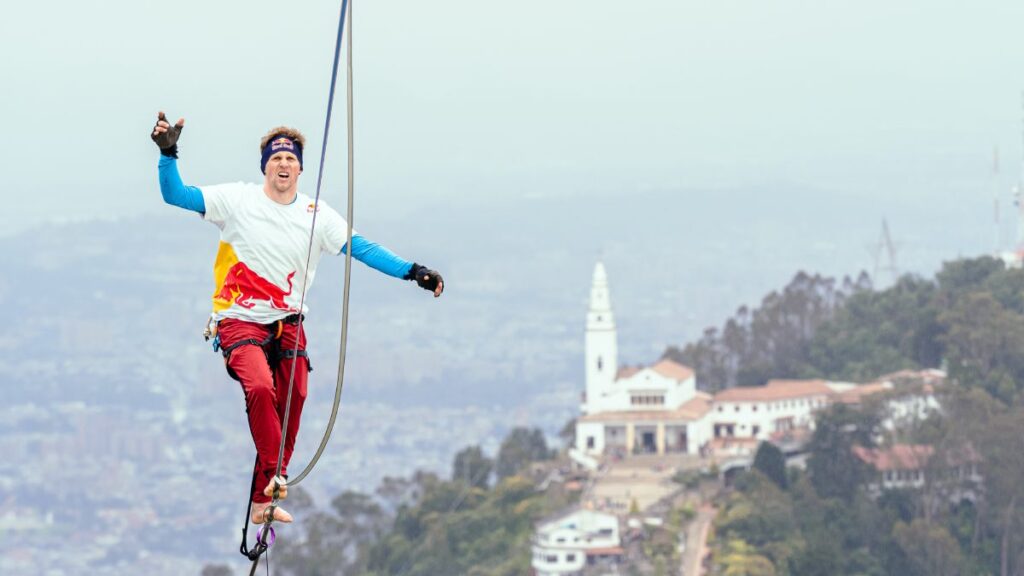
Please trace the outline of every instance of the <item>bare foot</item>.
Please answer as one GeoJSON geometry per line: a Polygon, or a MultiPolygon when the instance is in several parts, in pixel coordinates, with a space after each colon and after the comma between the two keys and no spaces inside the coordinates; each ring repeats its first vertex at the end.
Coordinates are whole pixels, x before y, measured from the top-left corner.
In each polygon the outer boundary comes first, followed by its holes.
{"type": "MultiPolygon", "coordinates": [[[[266,522],[269,512],[270,502],[258,503],[252,503],[252,511],[250,520],[254,524],[262,524],[266,522]]],[[[273,522],[290,523],[293,521],[293,517],[286,511],[278,506],[273,509],[273,522]]]]}
{"type": "Polygon", "coordinates": [[[275,482],[278,489],[277,499],[282,500],[287,497],[287,480],[281,476],[274,476],[269,483],[263,492],[266,497],[274,498],[274,494],[275,482]]]}

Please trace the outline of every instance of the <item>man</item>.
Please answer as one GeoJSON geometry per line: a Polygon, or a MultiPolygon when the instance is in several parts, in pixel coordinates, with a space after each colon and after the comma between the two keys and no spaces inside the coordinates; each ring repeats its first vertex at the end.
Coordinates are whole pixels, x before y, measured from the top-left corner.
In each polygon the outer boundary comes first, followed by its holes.
{"type": "MultiPolygon", "coordinates": [[[[160,149],[159,180],[164,202],[197,212],[221,230],[220,244],[214,266],[213,327],[230,376],[239,381],[244,392],[250,429],[257,452],[251,519],[256,525],[267,521],[290,522],[292,516],[279,507],[269,507],[275,486],[281,499],[287,495],[287,467],[295,442],[306,392],[309,365],[301,320],[308,309],[301,302],[303,292],[312,282],[321,253],[340,254],[347,252],[347,223],[334,209],[298,191],[298,177],[302,173],[305,138],[295,129],[280,126],[269,131],[260,143],[263,185],[238,183],[198,187],[184,185],[177,169],[177,141],[184,125],[183,117],[172,126],[161,111],[151,136],[160,149]],[[289,382],[294,377],[280,477],[275,477],[289,382]],[[310,247],[310,232],[314,213],[317,218],[310,247]]],[[[351,250],[353,258],[394,277],[413,280],[439,298],[445,286],[439,273],[403,259],[352,231],[351,250]]]]}

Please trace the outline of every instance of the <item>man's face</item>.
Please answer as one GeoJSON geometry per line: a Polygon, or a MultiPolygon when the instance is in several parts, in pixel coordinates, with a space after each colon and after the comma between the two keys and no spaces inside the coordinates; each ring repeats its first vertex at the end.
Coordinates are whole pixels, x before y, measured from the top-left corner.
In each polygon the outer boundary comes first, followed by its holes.
{"type": "Polygon", "coordinates": [[[301,170],[297,156],[290,152],[284,151],[280,151],[273,154],[266,163],[265,181],[276,191],[282,193],[291,191],[295,189],[297,185],[297,180],[301,170]]]}

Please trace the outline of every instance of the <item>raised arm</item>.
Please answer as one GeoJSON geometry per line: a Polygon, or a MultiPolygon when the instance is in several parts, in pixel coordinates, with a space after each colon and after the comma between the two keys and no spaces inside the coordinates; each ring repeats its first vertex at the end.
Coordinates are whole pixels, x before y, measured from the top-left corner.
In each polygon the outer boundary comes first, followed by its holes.
{"type": "Polygon", "coordinates": [[[184,185],[177,167],[177,141],[184,124],[184,118],[180,118],[174,126],[170,125],[163,112],[159,112],[157,122],[150,136],[160,149],[161,155],[159,163],[159,180],[162,197],[166,203],[202,214],[206,212],[205,203],[201,190],[197,187],[184,185]]]}

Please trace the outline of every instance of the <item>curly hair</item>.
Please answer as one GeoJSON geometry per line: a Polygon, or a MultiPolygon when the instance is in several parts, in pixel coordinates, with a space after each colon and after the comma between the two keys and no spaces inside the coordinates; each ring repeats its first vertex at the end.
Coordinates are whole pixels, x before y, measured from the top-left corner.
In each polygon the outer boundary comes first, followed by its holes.
{"type": "Polygon", "coordinates": [[[283,126],[274,127],[264,135],[260,142],[260,152],[262,153],[265,148],[270,141],[279,136],[285,136],[297,142],[301,149],[305,150],[305,137],[301,132],[294,128],[283,126]]]}

